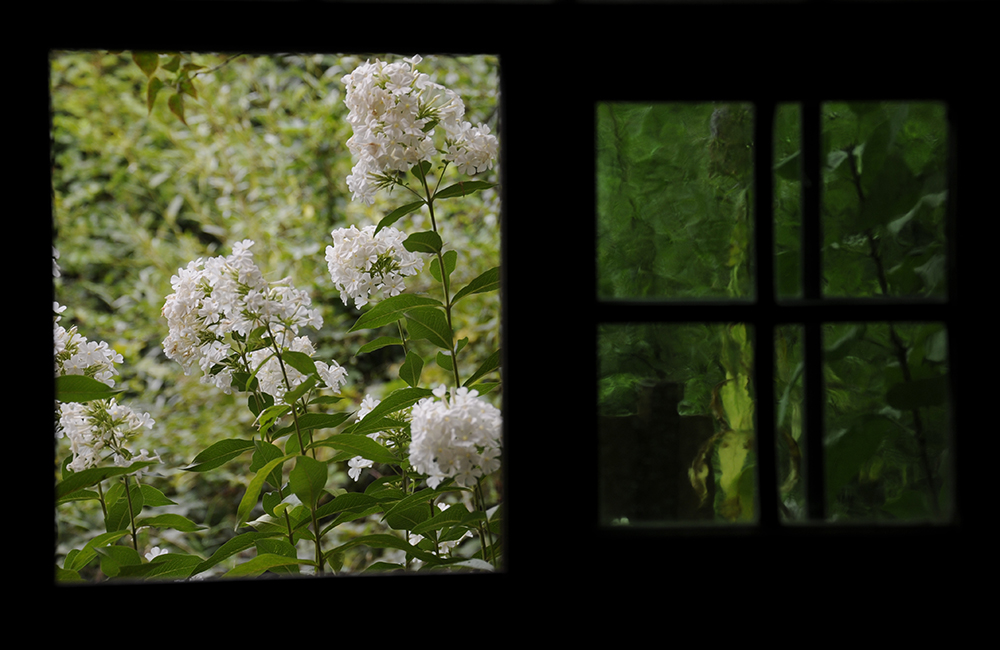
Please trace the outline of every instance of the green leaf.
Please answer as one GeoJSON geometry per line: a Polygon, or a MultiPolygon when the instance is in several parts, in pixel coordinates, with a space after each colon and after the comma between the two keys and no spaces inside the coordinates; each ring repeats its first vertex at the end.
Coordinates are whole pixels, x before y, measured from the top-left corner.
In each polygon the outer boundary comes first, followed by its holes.
{"type": "Polygon", "coordinates": [[[314,509],[325,488],[328,475],[328,469],[326,463],[314,459],[307,456],[299,456],[294,467],[289,474],[289,487],[298,498],[311,509],[314,509]]]}
{"type": "Polygon", "coordinates": [[[286,364],[294,368],[304,375],[308,376],[317,373],[314,361],[306,354],[301,352],[289,350],[284,350],[281,355],[281,360],[286,364]]]}
{"type": "Polygon", "coordinates": [[[174,505],[175,503],[164,495],[160,490],[152,486],[143,484],[141,487],[144,503],[147,506],[157,506],[174,505]]]}
{"type": "Polygon", "coordinates": [[[420,400],[433,394],[430,389],[415,387],[398,389],[387,396],[375,407],[366,415],[364,419],[373,418],[380,418],[386,415],[400,411],[410,406],[420,400]]]}
{"type": "Polygon", "coordinates": [[[192,466],[182,469],[192,472],[202,472],[217,468],[245,452],[254,448],[254,442],[250,440],[236,439],[227,439],[215,443],[197,455],[193,462],[192,466]]]}
{"type": "Polygon", "coordinates": [[[409,310],[406,315],[407,329],[413,339],[425,339],[439,347],[450,350],[452,345],[452,331],[447,322],[446,316],[442,310],[434,307],[425,307],[409,310]]]}
{"type": "Polygon", "coordinates": [[[258,540],[264,538],[273,537],[282,533],[266,533],[254,531],[244,533],[240,534],[230,539],[217,549],[210,558],[197,565],[190,575],[196,575],[245,550],[254,547],[258,540]]]}
{"type": "Polygon", "coordinates": [[[270,429],[273,424],[280,416],[289,411],[291,407],[285,404],[271,406],[261,411],[257,418],[257,423],[259,427],[259,431],[261,435],[265,435],[270,429]]]}
{"type": "Polygon", "coordinates": [[[394,337],[380,337],[362,346],[358,351],[355,356],[371,352],[388,346],[397,345],[403,345],[402,339],[394,337]]]}
{"type": "Polygon", "coordinates": [[[352,456],[359,456],[378,463],[393,464],[398,464],[399,460],[388,449],[366,435],[341,433],[314,443],[311,447],[331,447],[343,451],[350,452],[352,456]]]}
{"type": "Polygon", "coordinates": [[[426,202],[422,200],[404,205],[394,210],[380,221],[377,226],[375,232],[376,236],[383,228],[390,226],[404,216],[421,208],[426,202]]]}
{"type": "Polygon", "coordinates": [[[250,483],[238,507],[237,514],[237,522],[235,528],[237,530],[246,523],[252,510],[256,506],[259,495],[265,481],[273,469],[285,461],[296,456],[296,454],[288,454],[272,461],[259,470],[250,483]]]}
{"type": "Polygon", "coordinates": [[[147,114],[151,114],[152,109],[155,104],[156,97],[164,85],[162,81],[159,77],[154,77],[149,80],[147,87],[147,95],[146,99],[147,105],[147,114]]]}
{"type": "Polygon", "coordinates": [[[461,504],[455,504],[444,510],[439,512],[429,519],[411,529],[411,532],[415,534],[424,535],[428,532],[455,525],[461,523],[469,513],[465,506],[461,504]]]}
{"type": "Polygon", "coordinates": [[[124,391],[113,389],[101,381],[82,375],[64,375],[55,378],[56,392],[55,396],[57,401],[66,403],[73,402],[87,402],[95,400],[110,398],[124,391]]]}
{"type": "Polygon", "coordinates": [[[403,242],[404,248],[411,252],[436,253],[440,251],[443,244],[440,236],[435,231],[425,231],[412,234],[403,242]]]}
{"type": "Polygon", "coordinates": [[[241,564],[224,574],[223,578],[252,577],[257,577],[269,570],[279,567],[302,564],[312,564],[307,560],[301,560],[276,554],[261,554],[250,560],[245,563],[241,564]]]}
{"type": "MultiPolygon", "coordinates": [[[[443,257],[446,275],[450,276],[456,268],[457,256],[457,251],[450,250],[443,253],[443,257]]],[[[442,278],[439,259],[435,258],[431,261],[430,270],[432,276],[436,281],[441,282],[442,278]]]]}
{"type": "Polygon", "coordinates": [[[94,549],[101,558],[101,569],[103,573],[109,577],[117,577],[121,571],[122,567],[140,565],[144,562],[136,551],[131,546],[108,546],[94,549]]]}
{"type": "Polygon", "coordinates": [[[491,291],[499,288],[500,284],[499,267],[496,267],[483,273],[458,292],[452,300],[452,304],[466,295],[491,291]]]}
{"type": "Polygon", "coordinates": [[[450,372],[454,369],[453,361],[452,357],[444,352],[438,352],[436,358],[436,362],[438,366],[450,372]]]}
{"type": "Polygon", "coordinates": [[[169,528],[185,532],[191,532],[203,529],[203,526],[199,526],[189,519],[180,515],[174,514],[162,514],[156,516],[137,519],[136,526],[140,528],[144,526],[162,528],[169,528]]]}
{"type": "Polygon", "coordinates": [[[421,373],[424,363],[422,358],[412,350],[407,352],[406,358],[399,371],[400,378],[404,380],[410,387],[416,387],[419,383],[421,373]]]}
{"type": "Polygon", "coordinates": [[[168,106],[171,112],[176,116],[186,125],[186,121],[184,115],[184,108],[183,95],[179,93],[176,93],[168,99],[168,106]]]}
{"type": "MultiPolygon", "coordinates": [[[[352,412],[334,414],[306,413],[298,416],[298,426],[300,431],[304,432],[309,430],[333,428],[340,425],[354,414],[352,412]]],[[[275,438],[282,437],[295,431],[295,425],[293,424],[283,428],[274,434],[275,438]]]]}
{"type": "MultiPolygon", "coordinates": [[[[253,454],[249,468],[250,472],[255,472],[273,460],[280,458],[283,454],[280,448],[273,444],[262,440],[255,440],[255,450],[253,454]]],[[[265,480],[272,485],[277,486],[282,485],[281,464],[270,472],[272,473],[265,480]]]]}
{"type": "Polygon", "coordinates": [[[128,529],[132,523],[133,517],[137,517],[143,507],[143,498],[140,486],[132,485],[128,492],[129,496],[118,499],[115,503],[109,506],[105,522],[107,532],[111,532],[128,529]]]}
{"type": "Polygon", "coordinates": [[[155,73],[159,66],[159,56],[156,52],[137,51],[133,51],[132,55],[132,59],[148,78],[155,73]]]}
{"type": "Polygon", "coordinates": [[[404,317],[406,312],[415,308],[433,306],[441,306],[440,301],[417,295],[403,293],[386,299],[377,304],[359,318],[357,322],[347,331],[352,332],[359,330],[380,327],[395,322],[404,317]]]}
{"type": "Polygon", "coordinates": [[[119,531],[108,532],[100,534],[91,539],[80,551],[71,558],[67,556],[66,564],[65,568],[72,571],[78,571],[85,567],[96,555],[95,549],[101,547],[113,544],[118,540],[128,534],[128,530],[117,530],[119,531]]]}
{"type": "Polygon", "coordinates": [[[362,545],[374,548],[394,548],[403,550],[408,554],[418,559],[428,562],[437,562],[437,556],[411,545],[394,535],[384,534],[377,534],[359,537],[329,551],[324,556],[329,557],[352,547],[362,545]]]}
{"type": "Polygon", "coordinates": [[[336,497],[330,501],[316,509],[315,513],[318,518],[323,518],[340,512],[349,511],[360,511],[368,509],[378,505],[377,501],[369,495],[360,493],[347,493],[336,497]]]}
{"type": "Polygon", "coordinates": [[[435,199],[450,198],[464,196],[472,193],[490,188],[496,184],[483,181],[459,181],[459,182],[441,190],[434,195],[435,199]]]}
{"type": "Polygon", "coordinates": [[[310,390],[318,383],[319,379],[318,375],[312,374],[304,380],[293,389],[285,393],[282,399],[287,404],[292,405],[301,397],[310,390]]]}
{"type": "Polygon", "coordinates": [[[70,474],[67,478],[56,485],[56,500],[61,500],[73,493],[96,484],[108,478],[131,473],[139,469],[158,464],[156,461],[133,462],[129,467],[103,467],[93,468],[70,474]]]}
{"type": "Polygon", "coordinates": [[[466,387],[471,387],[477,380],[496,369],[500,366],[501,356],[501,350],[499,349],[490,355],[471,377],[462,384],[466,387]]]}

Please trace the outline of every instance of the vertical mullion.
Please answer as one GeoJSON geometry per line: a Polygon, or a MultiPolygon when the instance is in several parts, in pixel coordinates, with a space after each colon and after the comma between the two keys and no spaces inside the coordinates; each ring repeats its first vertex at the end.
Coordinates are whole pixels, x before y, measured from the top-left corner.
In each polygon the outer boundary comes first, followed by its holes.
{"type": "Polygon", "coordinates": [[[759,520],[762,527],[769,528],[777,526],[779,522],[777,507],[779,498],[777,476],[777,457],[775,427],[774,368],[775,306],[773,184],[773,156],[775,105],[773,100],[756,101],[755,113],[754,156],[755,181],[754,256],[755,267],[756,319],[754,325],[755,341],[754,364],[757,421],[756,425],[759,498],[759,520]]]}
{"type": "MultiPolygon", "coordinates": [[[[820,105],[818,100],[803,101],[801,113],[802,235],[801,265],[803,276],[803,296],[807,302],[822,300],[821,252],[822,248],[820,214],[821,188],[821,128],[820,105]]],[[[818,314],[804,322],[805,336],[804,349],[805,437],[806,441],[805,470],[808,517],[812,520],[824,520],[826,515],[825,474],[823,441],[824,427],[824,405],[822,321],[818,314]]]]}

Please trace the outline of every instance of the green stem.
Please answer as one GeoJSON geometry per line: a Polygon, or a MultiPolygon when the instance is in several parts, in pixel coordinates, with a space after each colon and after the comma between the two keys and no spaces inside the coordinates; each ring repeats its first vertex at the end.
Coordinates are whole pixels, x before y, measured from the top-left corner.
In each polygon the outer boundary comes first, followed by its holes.
{"type": "Polygon", "coordinates": [[[126,475],[123,479],[125,487],[125,493],[127,500],[129,511],[131,528],[131,532],[134,550],[138,551],[137,540],[137,531],[135,525],[135,515],[128,482],[128,476],[126,475]]]}
{"type": "MultiPolygon", "coordinates": [[[[456,388],[461,386],[454,335],[453,323],[452,319],[449,281],[441,249],[436,252],[441,274],[442,285],[445,301],[445,307],[447,323],[452,335],[451,347],[452,367],[456,388]]],[[[433,231],[440,235],[437,229],[433,203],[433,195],[427,183],[426,175],[421,171],[420,178],[426,194],[426,201],[432,224],[433,231]]],[[[441,183],[439,178],[438,185],[441,183]]]]}

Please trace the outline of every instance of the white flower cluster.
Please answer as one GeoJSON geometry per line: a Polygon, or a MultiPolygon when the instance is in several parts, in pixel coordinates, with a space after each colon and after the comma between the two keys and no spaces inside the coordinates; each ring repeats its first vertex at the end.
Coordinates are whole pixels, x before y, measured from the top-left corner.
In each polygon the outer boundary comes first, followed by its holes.
{"type": "MultiPolygon", "coordinates": [[[[358,481],[362,470],[373,466],[373,461],[366,459],[361,456],[356,456],[348,461],[349,468],[348,473],[353,480],[358,481]]],[[[366,394],[360,405],[357,416],[359,422],[381,402],[373,398],[370,394],[366,394]]],[[[383,437],[381,432],[369,433],[367,436],[377,442],[383,437]]]]}
{"type": "MultiPolygon", "coordinates": [[[[295,387],[307,377],[291,366],[286,365],[284,375],[280,365],[270,347],[252,351],[249,356],[251,368],[256,369],[260,366],[256,376],[262,391],[279,400],[285,395],[286,389],[285,376],[287,375],[288,383],[295,387]]],[[[346,383],[347,371],[334,361],[329,365],[323,362],[315,361],[316,371],[327,386],[336,392],[346,383]]],[[[309,337],[301,336],[293,339],[288,349],[292,351],[299,352],[312,356],[317,353],[309,337]]]]}
{"type": "Polygon", "coordinates": [[[413,407],[411,417],[411,440],[409,452],[410,463],[417,471],[428,476],[428,485],[435,489],[445,478],[454,477],[457,484],[466,488],[474,485],[479,477],[493,473],[500,467],[501,426],[502,420],[500,411],[490,404],[478,398],[478,392],[464,387],[453,389],[449,397],[444,386],[440,386],[433,391],[437,398],[424,398],[413,407]]]}
{"type": "MultiPolygon", "coordinates": [[[[194,260],[170,279],[175,292],[167,297],[162,312],[168,323],[169,333],[163,344],[166,356],[182,365],[186,374],[191,374],[196,364],[203,372],[202,382],[213,384],[228,394],[232,392],[232,367],[215,368],[228,358],[232,351],[226,337],[234,332],[245,337],[256,328],[268,325],[280,346],[286,347],[286,339],[297,335],[301,326],[322,327],[322,320],[319,310],[311,308],[311,300],[307,293],[290,286],[287,278],[274,283],[268,283],[254,262],[249,249],[255,242],[245,240],[234,245],[231,256],[194,260]]],[[[342,369],[333,361],[331,367],[318,362],[317,367],[330,387],[336,389],[343,381],[342,369]]],[[[269,352],[263,350],[255,352],[257,363],[263,362],[269,352]]],[[[265,364],[264,378],[272,376],[265,364]]],[[[304,343],[294,343],[305,351],[304,343]]]]}
{"type": "Polygon", "coordinates": [[[80,403],[59,403],[60,416],[57,437],[67,436],[74,457],[68,466],[74,473],[98,466],[107,455],[113,458],[114,464],[119,467],[127,467],[133,462],[160,460],[157,455],[150,455],[146,449],[141,449],[137,456],[126,447],[126,442],[144,429],[151,429],[154,424],[148,413],[138,414],[129,407],[119,404],[113,399],[80,403]]]}
{"type": "Polygon", "coordinates": [[[75,325],[68,330],[58,324],[65,307],[53,302],[54,316],[54,344],[55,376],[72,375],[84,375],[98,380],[110,386],[114,386],[114,375],[119,373],[113,364],[122,362],[124,358],[105,342],[88,341],[86,337],[79,335],[75,325]]]}
{"type": "Polygon", "coordinates": [[[463,120],[465,109],[460,97],[454,92],[432,81],[427,74],[416,72],[415,67],[422,60],[419,55],[396,63],[366,62],[341,79],[347,88],[345,103],[349,109],[348,122],[353,126],[353,135],[348,141],[348,147],[357,160],[347,183],[355,199],[370,205],[374,202],[374,192],[378,186],[377,177],[389,172],[405,172],[422,161],[430,161],[438,152],[433,140],[436,126],[440,126],[445,130],[446,148],[444,159],[455,163],[463,174],[471,174],[491,169],[497,154],[497,140],[485,125],[474,126],[463,120]]]}
{"type": "MultiPolygon", "coordinates": [[[[151,456],[145,448],[136,456],[125,446],[125,442],[144,428],[150,430],[155,423],[148,413],[139,413],[111,399],[86,402],[56,403],[59,413],[59,421],[56,431],[56,438],[68,437],[73,457],[68,467],[75,472],[97,466],[103,458],[102,454],[109,452],[116,466],[125,467],[134,461],[161,460],[155,455],[151,456]]],[[[97,343],[79,335],[75,326],[67,330],[58,323],[65,308],[53,302],[54,316],[54,376],[77,375],[89,376],[114,388],[114,375],[118,373],[113,364],[123,362],[123,357],[104,342],[97,343]]]]}
{"type": "Polygon", "coordinates": [[[355,305],[359,309],[368,303],[371,295],[380,290],[387,296],[395,296],[405,290],[404,277],[418,274],[423,267],[422,257],[403,248],[404,234],[395,228],[385,227],[376,234],[374,224],[359,231],[354,225],[331,232],[334,244],[326,249],[328,268],[335,286],[340,291],[343,303],[347,306],[349,298],[353,298],[355,305]]]}

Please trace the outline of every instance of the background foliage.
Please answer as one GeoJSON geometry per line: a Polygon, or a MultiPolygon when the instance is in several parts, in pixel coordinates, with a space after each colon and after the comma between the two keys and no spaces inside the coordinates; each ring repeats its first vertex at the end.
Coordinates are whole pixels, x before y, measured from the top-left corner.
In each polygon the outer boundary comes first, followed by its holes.
{"type": "MultiPolygon", "coordinates": [[[[63,275],[55,280],[55,300],[67,307],[62,325],[74,324],[91,340],[106,341],[124,356],[116,386],[127,390],[121,398],[157,421],[144,445],[159,452],[165,463],[154,471],[177,512],[209,527],[203,534],[160,539],[204,556],[230,536],[243,481],[222,467],[208,475],[177,471],[215,440],[246,435],[252,417],[240,399],[206,387],[164,357],[161,344],[167,332],[160,313],[173,273],[194,259],[228,253],[233,242],[254,239],[254,258],[270,282],[290,275],[296,287],[308,290],[324,318],[324,329],[312,336],[319,354],[336,360],[350,372],[343,394],[358,403],[368,391],[378,397],[398,386],[399,347],[356,355],[373,332],[346,333],[360,313],[343,304],[330,279],[323,256],[333,228],[373,224],[398,205],[399,196],[380,196],[372,207],[352,202],[345,182],[353,164],[345,143],[351,134],[340,79],[368,58],[395,59],[393,55],[277,55],[161,53],[152,72],[151,53],[53,52],[51,59],[52,162],[55,242],[63,275]],[[163,85],[151,102],[148,92],[158,78],[163,85]],[[182,89],[183,113],[177,111],[176,89],[182,89]]],[[[445,241],[464,255],[451,280],[458,287],[499,263],[499,199],[494,189],[450,200],[449,218],[439,223],[445,241]]],[[[498,133],[498,61],[491,57],[426,57],[419,68],[462,95],[470,122],[483,121],[498,133]]],[[[456,338],[469,337],[469,350],[493,351],[499,347],[499,315],[484,296],[470,295],[455,326],[456,338]]],[[[103,528],[100,512],[76,506],[60,511],[59,549],[81,546],[76,536],[103,528]]],[[[396,227],[419,227],[426,215],[412,214],[396,227]]],[[[412,289],[423,292],[434,280],[420,275],[412,289]]],[[[424,377],[445,379],[444,370],[428,365],[424,377]]],[[[499,390],[487,396],[499,406],[499,390]]],[[[344,487],[352,487],[342,466],[344,487]]]]}
{"type": "MultiPolygon", "coordinates": [[[[753,168],[752,112],[744,105],[695,104],[608,104],[598,106],[597,163],[598,296],[603,299],[752,298],[750,246],[753,168]]],[[[945,290],[945,175],[947,132],[944,107],[938,104],[869,103],[823,105],[823,251],[804,251],[807,258],[821,254],[826,295],[940,297],[945,290]]],[[[948,454],[946,332],[941,324],[869,324],[826,326],[828,512],[835,519],[937,518],[947,513],[948,454]]],[[[674,326],[650,324],[600,327],[598,338],[600,414],[607,416],[632,417],[642,392],[659,381],[677,382],[685,386],[679,414],[713,416],[722,435],[737,415],[726,408],[722,386],[738,373],[732,354],[742,346],[732,329],[697,323],[674,326]]],[[[799,106],[781,104],[775,116],[774,218],[777,296],[801,296],[799,106]]],[[[798,478],[804,450],[801,446],[801,331],[794,325],[776,331],[775,388],[778,422],[757,424],[777,427],[782,514],[794,520],[804,512],[804,498],[798,478]]],[[[747,399],[753,399],[752,382],[747,382],[747,399]]]]}

